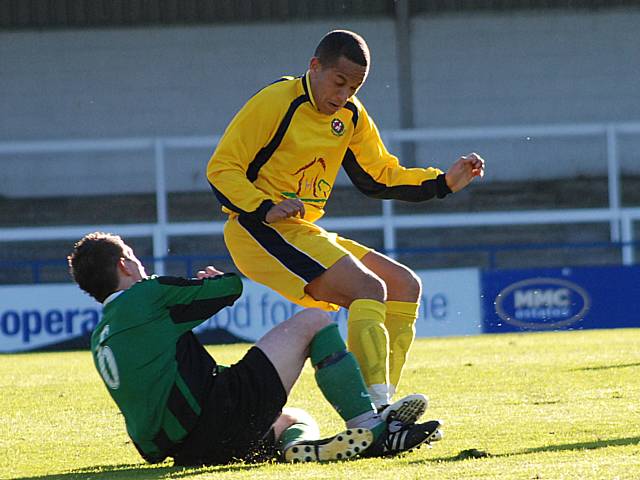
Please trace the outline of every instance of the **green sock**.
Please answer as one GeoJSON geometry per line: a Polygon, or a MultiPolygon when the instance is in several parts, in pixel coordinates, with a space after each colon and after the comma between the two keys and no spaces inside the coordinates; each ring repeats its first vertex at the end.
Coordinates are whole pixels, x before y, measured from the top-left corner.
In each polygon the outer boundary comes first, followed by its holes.
{"type": "Polygon", "coordinates": [[[311,362],[316,370],[315,376],[318,386],[325,397],[344,420],[348,421],[358,416],[371,412],[376,413],[365,384],[358,364],[352,353],[347,351],[344,341],[340,335],[337,324],[332,324],[319,331],[312,340],[310,347],[310,354],[311,362]]]}

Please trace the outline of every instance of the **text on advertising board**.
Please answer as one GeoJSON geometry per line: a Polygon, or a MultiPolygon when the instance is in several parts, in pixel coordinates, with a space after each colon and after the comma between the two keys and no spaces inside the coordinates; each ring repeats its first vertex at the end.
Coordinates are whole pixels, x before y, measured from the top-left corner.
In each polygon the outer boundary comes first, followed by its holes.
{"type": "Polygon", "coordinates": [[[581,287],[575,283],[564,279],[539,277],[518,281],[508,286],[498,293],[495,302],[495,310],[498,316],[506,322],[521,328],[540,330],[553,329],[569,326],[582,320],[589,310],[591,302],[589,294],[581,287]]]}

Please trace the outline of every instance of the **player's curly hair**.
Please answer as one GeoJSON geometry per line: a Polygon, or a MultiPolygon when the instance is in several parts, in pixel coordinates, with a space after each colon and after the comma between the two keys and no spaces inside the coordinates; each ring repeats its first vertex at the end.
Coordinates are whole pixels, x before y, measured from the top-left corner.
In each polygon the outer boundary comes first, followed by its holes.
{"type": "Polygon", "coordinates": [[[117,290],[118,284],[117,266],[120,259],[125,256],[125,244],[120,236],[102,232],[94,232],[86,235],[74,245],[73,251],[67,258],[70,270],[70,274],[79,287],[100,302],[104,301],[109,295],[117,290]]]}
{"type": "Polygon", "coordinates": [[[321,64],[327,66],[333,66],[342,55],[352,62],[368,68],[370,64],[370,53],[366,42],[361,36],[353,32],[346,30],[335,30],[329,32],[322,38],[315,51],[314,56],[318,58],[321,64]]]}

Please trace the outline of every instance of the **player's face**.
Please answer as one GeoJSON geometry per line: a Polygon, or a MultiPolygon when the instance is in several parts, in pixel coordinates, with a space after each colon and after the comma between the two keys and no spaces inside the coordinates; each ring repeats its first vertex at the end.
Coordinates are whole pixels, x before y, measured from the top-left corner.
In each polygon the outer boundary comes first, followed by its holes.
{"type": "Polygon", "coordinates": [[[317,107],[320,112],[329,115],[335,114],[339,110],[344,107],[350,97],[354,96],[365,80],[368,72],[367,67],[359,65],[341,56],[335,64],[330,66],[323,66],[317,57],[312,58],[310,64],[310,81],[312,93],[317,107]]]}

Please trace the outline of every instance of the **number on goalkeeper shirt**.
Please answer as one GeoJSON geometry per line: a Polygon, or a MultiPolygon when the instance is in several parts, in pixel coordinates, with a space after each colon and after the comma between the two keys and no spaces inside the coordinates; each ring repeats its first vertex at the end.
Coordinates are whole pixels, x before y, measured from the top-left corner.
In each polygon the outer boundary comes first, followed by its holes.
{"type": "MultiPolygon", "coordinates": [[[[99,346],[96,354],[97,358],[99,371],[104,381],[110,388],[115,390],[119,388],[120,382],[118,369],[114,354],[109,346],[99,346]]],[[[106,339],[109,334],[109,325],[106,325],[101,332],[99,341],[102,343],[106,339]]]]}

